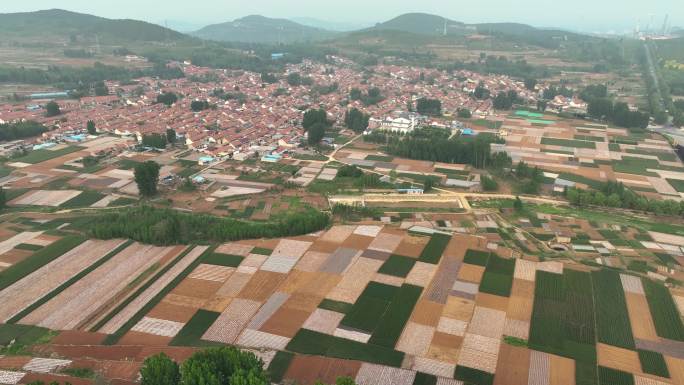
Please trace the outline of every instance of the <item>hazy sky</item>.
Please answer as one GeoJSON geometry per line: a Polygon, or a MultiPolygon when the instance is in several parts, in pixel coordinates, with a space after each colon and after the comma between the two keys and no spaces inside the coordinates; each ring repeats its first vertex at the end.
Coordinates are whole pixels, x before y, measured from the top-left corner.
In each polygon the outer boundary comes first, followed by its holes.
{"type": "Polygon", "coordinates": [[[132,18],[161,23],[164,19],[195,24],[202,24],[226,21],[252,14],[260,14],[271,17],[308,17],[345,22],[374,22],[383,21],[406,12],[429,12],[469,23],[503,21],[521,22],[544,27],[558,27],[589,31],[600,31],[633,29],[639,19],[643,30],[653,17],[652,25],[661,28],[665,15],[669,14],[673,26],[684,26],[684,0],[678,0],[507,0],[351,0],[340,1],[322,0],[195,0],[190,2],[162,0],[0,0],[0,13],[28,11],[53,8],[60,8],[112,18],[132,18]]]}

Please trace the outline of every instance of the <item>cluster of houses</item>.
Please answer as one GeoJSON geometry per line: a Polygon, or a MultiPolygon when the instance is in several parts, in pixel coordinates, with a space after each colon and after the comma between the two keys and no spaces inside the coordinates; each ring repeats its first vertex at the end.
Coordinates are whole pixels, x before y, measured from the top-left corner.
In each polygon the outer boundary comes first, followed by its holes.
{"type": "Polygon", "coordinates": [[[270,148],[270,152],[260,155],[279,155],[298,147],[306,134],[301,127],[302,114],[309,108],[326,107],[329,120],[342,124],[347,108],[356,107],[373,117],[370,121],[370,128],[406,133],[427,122],[427,118],[414,113],[399,113],[420,98],[440,99],[444,118],[435,118],[428,123],[451,128],[454,115],[462,108],[469,109],[475,117],[485,117],[493,113],[491,99],[480,100],[472,96],[478,86],[486,87],[492,95],[513,90],[524,100],[533,103],[538,93],[526,89],[523,83],[501,75],[484,75],[468,71],[447,72],[430,69],[389,65],[377,65],[370,74],[362,72],[345,58],[331,57],[330,65],[308,61],[287,67],[285,74],[299,73],[312,79],[314,85],[290,85],[284,75],[274,84],[264,83],[260,74],[244,71],[218,70],[195,66],[190,63],[172,63],[183,68],[186,78],[170,80],[142,78],[132,83],[106,82],[111,95],[58,100],[62,115],[46,118],[44,106],[52,97],[34,99],[29,102],[0,104],[0,123],[22,120],[36,120],[51,128],[40,141],[50,141],[55,136],[84,132],[88,121],[93,121],[98,131],[139,139],[148,134],[163,134],[170,129],[190,148],[215,158],[228,156],[238,158],[254,153],[255,148],[270,148]],[[381,90],[382,100],[372,105],[364,105],[363,100],[350,100],[349,93],[354,88],[364,91],[376,87],[381,90]],[[158,95],[171,92],[180,97],[171,107],[157,102],[158,95]],[[197,112],[190,109],[193,101],[205,101],[210,108],[197,112]]]}

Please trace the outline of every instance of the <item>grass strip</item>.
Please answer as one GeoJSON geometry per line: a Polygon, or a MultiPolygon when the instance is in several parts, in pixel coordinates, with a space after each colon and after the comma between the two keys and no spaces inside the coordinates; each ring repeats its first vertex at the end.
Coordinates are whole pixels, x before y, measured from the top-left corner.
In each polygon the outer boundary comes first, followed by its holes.
{"type": "Polygon", "coordinates": [[[412,258],[407,257],[393,254],[385,261],[378,271],[379,273],[403,278],[405,278],[411,270],[416,262],[416,260],[412,258]]]}
{"type": "MultiPolygon", "coordinates": [[[[209,248],[184,270],[151,300],[122,326],[119,330],[107,337],[103,342],[104,345],[114,345],[151,310],[171,291],[201,263],[206,256],[214,252],[215,246],[209,248]]],[[[114,310],[93,329],[96,330],[100,328],[132,301],[140,295],[152,284],[163,276],[170,268],[181,260],[185,255],[191,251],[194,247],[189,247],[171,263],[163,269],[144,285],[140,288],[123,303],[114,310]]]]}
{"type": "Polygon", "coordinates": [[[63,238],[55,242],[36,252],[27,258],[11,266],[0,273],[0,290],[3,290],[52,261],[84,242],[86,238],[82,236],[71,235],[63,238]]]}
{"type": "Polygon", "coordinates": [[[391,303],[382,317],[370,339],[369,342],[371,344],[393,348],[399,339],[407,321],[410,317],[417,302],[422,292],[422,287],[405,284],[400,287],[391,303]]]}
{"type": "Polygon", "coordinates": [[[466,252],[464,259],[464,262],[469,264],[481,266],[487,266],[489,258],[491,254],[489,251],[482,251],[478,250],[468,249],[466,252]]]}
{"type": "Polygon", "coordinates": [[[451,236],[443,234],[435,234],[431,236],[430,240],[422,251],[420,256],[419,261],[427,263],[435,264],[439,263],[443,253],[449,242],[451,240],[451,236]]]}
{"type": "Polygon", "coordinates": [[[7,323],[16,323],[46,303],[77,282],[108,261],[123,250],[132,244],[133,240],[128,240],[98,260],[88,267],[72,277],[61,285],[56,288],[8,320],[7,323]]]}
{"type": "Polygon", "coordinates": [[[515,267],[515,259],[505,259],[494,255],[489,258],[479,289],[480,292],[496,295],[504,297],[510,297],[511,289],[513,282],[513,275],[515,267]]]}
{"type": "Polygon", "coordinates": [[[599,342],[628,349],[634,350],[635,344],[627,310],[625,296],[620,277],[618,272],[606,269],[591,272],[594,292],[596,319],[596,329],[599,342]]]}
{"type": "Polygon", "coordinates": [[[328,299],[324,299],[318,306],[318,308],[333,311],[340,313],[346,314],[352,309],[353,305],[345,302],[332,300],[328,299]]]}
{"type": "Polygon", "coordinates": [[[684,324],[682,323],[681,316],[673,299],[666,287],[649,279],[642,279],[643,284],[647,300],[657,334],[661,337],[677,341],[684,341],[684,324]]]}
{"type": "Polygon", "coordinates": [[[207,257],[202,263],[208,264],[229,267],[238,267],[242,261],[243,261],[244,257],[235,255],[224,254],[220,253],[213,253],[207,257]]]}
{"type": "Polygon", "coordinates": [[[284,351],[278,351],[267,368],[271,382],[274,383],[281,383],[286,372],[295,356],[293,353],[284,351]]]}
{"type": "Polygon", "coordinates": [[[209,327],[213,324],[220,315],[220,313],[199,309],[187,323],[183,327],[175,337],[171,341],[169,345],[172,346],[191,346],[195,347],[214,346],[222,345],[222,344],[215,342],[201,340],[201,338],[209,327]]]}
{"type": "Polygon", "coordinates": [[[665,378],[670,378],[670,374],[666,363],[662,354],[657,352],[650,351],[644,350],[638,350],[639,359],[641,364],[642,372],[658,376],[665,378]]]}
{"type": "Polygon", "coordinates": [[[476,369],[458,365],[455,370],[454,378],[464,381],[466,384],[479,385],[492,385],[494,380],[494,374],[493,374],[476,369]]]}

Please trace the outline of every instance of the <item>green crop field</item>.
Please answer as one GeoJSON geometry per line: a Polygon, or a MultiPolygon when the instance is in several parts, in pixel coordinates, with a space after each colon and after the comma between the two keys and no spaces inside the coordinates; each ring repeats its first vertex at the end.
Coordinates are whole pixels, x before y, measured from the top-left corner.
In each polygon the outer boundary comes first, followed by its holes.
{"type": "Polygon", "coordinates": [[[657,334],[661,337],[679,341],[684,341],[684,325],[682,322],[681,316],[671,295],[666,287],[653,281],[646,279],[642,279],[642,281],[657,334]]]}
{"type": "Polygon", "coordinates": [[[464,258],[464,262],[467,263],[480,266],[486,266],[490,257],[491,252],[487,251],[483,251],[471,249],[467,250],[464,258]]]}
{"type": "Polygon", "coordinates": [[[510,296],[511,289],[513,281],[513,274],[515,266],[515,259],[505,259],[494,255],[489,258],[479,289],[480,292],[492,294],[506,297],[510,296]]]}
{"type": "Polygon", "coordinates": [[[578,148],[595,149],[597,144],[591,141],[575,140],[555,138],[543,137],[540,144],[547,145],[552,145],[566,147],[578,148]]]}
{"type": "Polygon", "coordinates": [[[396,293],[399,289],[395,287],[375,282],[370,282],[366,288],[343,319],[340,324],[347,327],[372,333],[376,330],[396,293]]]}
{"type": "Polygon", "coordinates": [[[171,346],[201,346],[214,345],[210,342],[201,340],[202,336],[206,331],[216,320],[220,315],[220,313],[199,309],[187,323],[183,327],[170,343],[171,346]]]}
{"type": "Polygon", "coordinates": [[[214,265],[230,267],[238,267],[242,261],[243,261],[244,257],[235,255],[224,254],[218,253],[212,253],[204,259],[203,263],[214,265]]]}
{"type": "Polygon", "coordinates": [[[387,347],[392,349],[399,339],[406,323],[410,317],[415,305],[419,298],[422,292],[422,287],[405,284],[400,287],[387,310],[381,319],[377,328],[370,338],[369,343],[387,347]]]}
{"type": "Polygon", "coordinates": [[[662,354],[661,353],[643,350],[638,350],[639,359],[641,364],[642,372],[658,376],[665,378],[669,378],[670,374],[666,363],[662,354]]]}
{"type": "Polygon", "coordinates": [[[24,156],[19,158],[13,159],[14,162],[19,162],[24,163],[35,164],[39,163],[73,153],[79,151],[84,150],[84,147],[76,146],[69,146],[62,149],[56,150],[38,150],[32,151],[28,154],[24,156]]]}
{"type": "Polygon", "coordinates": [[[433,234],[430,240],[423,250],[419,258],[419,261],[433,264],[437,264],[441,258],[443,252],[447,246],[452,236],[441,234],[433,234]]]}
{"type": "Polygon", "coordinates": [[[380,268],[378,272],[384,274],[405,278],[413,267],[417,260],[411,258],[398,255],[391,255],[388,259],[380,268]]]}
{"type": "Polygon", "coordinates": [[[621,347],[628,349],[634,349],[635,345],[626,305],[624,292],[618,272],[606,269],[592,272],[592,281],[594,289],[594,293],[598,341],[611,345],[621,347]]]}

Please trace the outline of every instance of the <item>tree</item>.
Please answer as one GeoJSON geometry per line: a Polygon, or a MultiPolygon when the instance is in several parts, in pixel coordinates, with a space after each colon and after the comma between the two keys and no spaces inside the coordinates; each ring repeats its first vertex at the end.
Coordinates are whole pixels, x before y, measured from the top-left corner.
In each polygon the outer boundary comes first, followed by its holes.
{"type": "Polygon", "coordinates": [[[144,360],[142,368],[140,369],[141,381],[141,385],[175,385],[179,383],[180,377],[179,365],[164,353],[159,353],[144,360]]]}
{"type": "Polygon", "coordinates": [[[250,352],[244,352],[232,346],[226,347],[210,348],[193,354],[190,358],[183,363],[181,370],[181,385],[265,385],[269,383],[267,374],[263,368],[263,361],[250,352]]]}
{"type": "Polygon", "coordinates": [[[353,88],[350,92],[350,99],[354,101],[359,100],[362,98],[362,91],[356,88],[353,88]]]}
{"type": "Polygon", "coordinates": [[[516,196],[515,200],[513,204],[514,209],[519,212],[524,210],[524,205],[522,201],[519,196],[516,196]]]}
{"type": "Polygon", "coordinates": [[[486,175],[482,175],[481,180],[482,189],[485,191],[495,191],[499,188],[498,184],[496,180],[486,175]]]}
{"type": "Polygon", "coordinates": [[[433,188],[434,184],[434,180],[431,178],[429,177],[424,180],[423,189],[424,192],[430,192],[433,188]]]}
{"type": "Polygon", "coordinates": [[[61,114],[61,110],[59,105],[54,101],[50,101],[46,106],[46,116],[48,117],[52,117],[57,116],[61,114]]]}
{"type": "Polygon", "coordinates": [[[541,112],[545,112],[547,108],[548,102],[545,100],[538,100],[537,103],[537,110],[541,112]]]}
{"type": "Polygon", "coordinates": [[[109,95],[109,90],[105,83],[102,81],[100,81],[95,84],[94,88],[95,96],[105,96],[109,95]]]}
{"type": "Polygon", "coordinates": [[[87,131],[90,135],[96,135],[97,133],[96,127],[94,121],[90,120],[89,120],[86,125],[87,131]]]}
{"type": "Polygon", "coordinates": [[[318,121],[309,127],[307,131],[308,135],[308,143],[311,145],[315,145],[319,144],[325,135],[325,131],[327,127],[323,122],[318,121]]]}
{"type": "Polygon", "coordinates": [[[308,131],[314,124],[318,123],[322,123],[324,126],[329,127],[330,123],[327,118],[327,112],[322,108],[317,110],[315,109],[308,110],[304,115],[302,125],[305,131],[308,131]]]}
{"type": "Polygon", "coordinates": [[[4,209],[7,205],[7,198],[6,193],[3,187],[1,185],[0,187],[0,209],[4,209]]]}
{"type": "Polygon", "coordinates": [[[157,187],[159,180],[160,165],[153,161],[147,161],[147,162],[137,164],[134,171],[135,180],[139,190],[140,195],[144,197],[151,197],[157,195],[157,187]]]}
{"type": "Polygon", "coordinates": [[[278,80],[276,76],[272,74],[264,72],[262,73],[261,74],[261,79],[263,83],[273,84],[278,82],[278,80]]]}
{"type": "Polygon", "coordinates": [[[475,90],[473,96],[477,99],[482,100],[489,99],[490,95],[490,91],[485,88],[481,85],[479,85],[475,90]]]}
{"type": "Polygon", "coordinates": [[[361,111],[356,108],[354,108],[345,112],[345,125],[349,128],[355,132],[359,133],[363,132],[367,129],[369,122],[370,116],[361,112],[361,111]]]}
{"type": "Polygon", "coordinates": [[[159,149],[166,149],[167,140],[166,135],[154,133],[150,134],[144,134],[142,138],[142,145],[147,147],[151,147],[159,149]]]}
{"type": "Polygon", "coordinates": [[[191,110],[194,112],[198,112],[211,108],[211,106],[206,100],[202,101],[196,100],[191,102],[191,110]]]}
{"type": "Polygon", "coordinates": [[[177,134],[175,130],[171,128],[168,128],[166,131],[166,136],[167,142],[171,144],[175,144],[177,140],[177,134]]]}
{"type": "Polygon", "coordinates": [[[171,92],[165,92],[157,96],[157,103],[161,103],[166,105],[170,107],[171,106],[175,103],[176,103],[178,99],[177,95],[171,92]]]}
{"type": "Polygon", "coordinates": [[[428,115],[441,115],[441,100],[422,98],[417,101],[416,105],[416,109],[418,113],[428,115]]]}
{"type": "Polygon", "coordinates": [[[538,82],[537,81],[536,79],[532,78],[526,78],[524,81],[525,88],[531,91],[534,91],[538,82]]]}
{"type": "Polygon", "coordinates": [[[302,77],[300,73],[295,72],[290,74],[289,74],[287,78],[287,81],[290,86],[298,86],[302,85],[302,77]]]}
{"type": "Polygon", "coordinates": [[[459,118],[470,119],[472,116],[472,114],[470,110],[466,108],[459,108],[458,111],[457,115],[459,118]]]}

